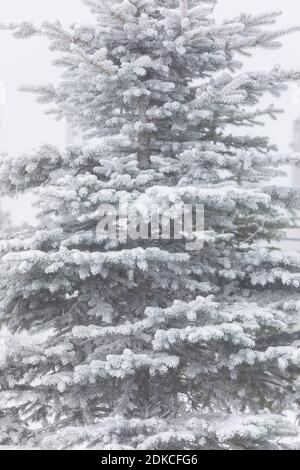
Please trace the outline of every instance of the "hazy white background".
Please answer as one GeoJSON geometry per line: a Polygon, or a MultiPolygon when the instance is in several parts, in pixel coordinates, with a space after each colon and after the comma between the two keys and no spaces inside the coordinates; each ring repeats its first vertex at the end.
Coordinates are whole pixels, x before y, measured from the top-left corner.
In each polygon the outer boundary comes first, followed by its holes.
{"type": "MultiPolygon", "coordinates": [[[[43,114],[43,107],[35,102],[34,96],[19,92],[18,88],[24,84],[40,84],[58,81],[59,70],[51,66],[53,54],[48,50],[47,39],[35,38],[24,41],[17,41],[7,32],[0,32],[0,82],[6,89],[5,103],[0,104],[0,151],[4,150],[11,154],[25,152],[46,142],[62,147],[66,141],[66,131],[64,123],[54,121],[52,117],[43,114]]],[[[28,20],[38,24],[44,20],[60,20],[66,27],[75,22],[86,23],[92,21],[88,8],[82,5],[80,0],[0,0],[0,22],[7,23],[28,20]]],[[[237,16],[240,12],[257,13],[278,10],[282,11],[280,26],[285,27],[300,24],[300,2],[295,0],[220,0],[216,10],[218,20],[237,16]]],[[[282,151],[287,151],[292,141],[293,123],[300,115],[300,91],[295,86],[280,100],[275,104],[285,109],[285,114],[280,116],[277,122],[267,122],[266,127],[258,132],[267,133],[282,151]]],[[[267,70],[277,63],[288,68],[300,69],[300,32],[283,39],[283,46],[281,50],[273,51],[256,50],[253,58],[246,60],[246,68],[252,70],[263,69],[267,70]]],[[[30,197],[23,197],[11,202],[5,200],[2,206],[10,209],[16,222],[27,220],[32,221],[34,212],[30,206],[30,197]]]]}

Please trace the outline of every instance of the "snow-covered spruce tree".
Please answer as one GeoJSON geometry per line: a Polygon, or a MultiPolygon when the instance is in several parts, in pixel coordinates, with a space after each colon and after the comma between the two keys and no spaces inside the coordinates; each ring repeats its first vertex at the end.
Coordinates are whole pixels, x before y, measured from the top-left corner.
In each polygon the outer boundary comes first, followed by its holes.
{"type": "Polygon", "coordinates": [[[86,136],[99,141],[61,152],[49,145],[22,157],[7,158],[1,164],[1,187],[4,193],[34,189],[38,197],[40,229],[30,237],[20,237],[1,244],[1,316],[12,333],[1,359],[0,395],[2,442],[51,448],[150,449],[268,449],[285,447],[285,439],[296,432],[283,418],[283,410],[296,406],[299,356],[293,333],[300,307],[300,257],[268,249],[265,242],[280,238],[284,228],[291,225],[295,208],[300,204],[297,191],[272,185],[272,180],[293,158],[278,155],[266,138],[243,136],[233,128],[258,124],[263,115],[276,116],[276,108],[257,109],[260,98],[268,92],[277,98],[299,74],[276,67],[268,72],[241,72],[237,54],[248,54],[256,47],[271,49],[279,47],[278,39],[289,31],[267,31],[279,15],[241,16],[218,25],[213,18],[213,1],[145,0],[87,1],[95,15],[95,24],[64,29],[60,23],[9,25],[18,39],[40,34],[49,38],[52,50],[62,53],[54,63],[64,69],[60,85],[35,87],[40,102],[54,104],[50,112],[81,127],[86,136]],[[139,203],[147,217],[147,208],[157,206],[166,211],[176,202],[205,204],[205,244],[202,250],[186,251],[186,240],[114,240],[96,235],[102,203],[115,205],[126,197],[130,203],[139,203]]]}
{"type": "MultiPolygon", "coordinates": [[[[0,205],[0,242],[8,238],[10,238],[11,234],[11,227],[9,215],[1,209],[0,205]]],[[[2,360],[1,360],[4,353],[4,346],[5,348],[4,340],[4,336],[6,341],[9,334],[5,328],[3,324],[4,323],[2,318],[0,318],[0,369],[1,371],[2,360]]],[[[0,409],[0,447],[3,440],[4,434],[6,437],[6,431],[9,422],[9,427],[11,431],[11,425],[12,423],[10,419],[2,413],[0,409]],[[6,420],[2,420],[3,417],[6,420]],[[5,427],[5,432],[4,430],[5,427]]]]}
{"type": "MultiPolygon", "coordinates": [[[[9,215],[9,213],[3,209],[3,201],[0,200],[0,240],[10,236],[9,235],[10,231],[12,227],[11,226],[11,221],[9,215]]],[[[0,160],[2,158],[0,153],[0,160]]]]}

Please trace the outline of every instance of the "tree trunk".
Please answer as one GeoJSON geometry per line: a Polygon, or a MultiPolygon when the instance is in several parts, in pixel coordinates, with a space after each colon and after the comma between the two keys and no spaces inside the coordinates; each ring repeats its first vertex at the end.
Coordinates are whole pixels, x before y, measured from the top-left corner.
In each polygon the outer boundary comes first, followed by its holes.
{"type": "MultiPolygon", "coordinates": [[[[143,132],[139,134],[138,141],[138,163],[140,169],[145,169],[149,168],[151,164],[150,155],[150,136],[147,132],[143,132]]],[[[140,121],[145,125],[147,121],[146,116],[147,107],[143,98],[139,103],[139,113],[140,121]]]]}

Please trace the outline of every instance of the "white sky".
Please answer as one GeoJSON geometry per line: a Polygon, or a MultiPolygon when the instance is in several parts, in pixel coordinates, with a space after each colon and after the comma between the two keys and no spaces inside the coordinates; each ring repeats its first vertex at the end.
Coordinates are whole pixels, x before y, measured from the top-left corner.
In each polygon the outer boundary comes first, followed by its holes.
{"type": "MultiPolygon", "coordinates": [[[[57,81],[59,71],[50,65],[53,56],[47,47],[47,41],[38,37],[23,41],[17,41],[7,32],[0,32],[0,151],[4,150],[12,154],[23,152],[37,147],[46,142],[60,146],[66,143],[66,131],[63,123],[54,122],[53,117],[43,114],[44,107],[35,102],[34,96],[19,92],[18,88],[24,84],[41,84],[57,81]],[[3,87],[6,91],[5,101],[3,94],[3,87]]],[[[91,17],[88,8],[83,6],[80,0],[0,0],[0,22],[19,22],[28,20],[39,23],[45,20],[59,19],[66,27],[74,22],[88,23],[91,17]]],[[[278,10],[283,12],[279,26],[288,26],[300,24],[300,2],[295,0],[219,0],[216,12],[218,19],[231,18],[242,12],[255,13],[278,10]]],[[[300,114],[300,89],[294,88],[275,104],[285,109],[285,114],[280,116],[277,122],[271,122],[260,132],[267,133],[282,151],[288,150],[292,140],[293,122],[300,114]]],[[[255,70],[260,69],[269,70],[275,63],[290,68],[300,69],[300,32],[283,39],[283,48],[273,52],[257,50],[253,58],[246,61],[247,69],[255,70]]],[[[11,211],[16,221],[32,220],[33,212],[30,207],[29,198],[23,197],[15,201],[1,204],[11,211]]]]}

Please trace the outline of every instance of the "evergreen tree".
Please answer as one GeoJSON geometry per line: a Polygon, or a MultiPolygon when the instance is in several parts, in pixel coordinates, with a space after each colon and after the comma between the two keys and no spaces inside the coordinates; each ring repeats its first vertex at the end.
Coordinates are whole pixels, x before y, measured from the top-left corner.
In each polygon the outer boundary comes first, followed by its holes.
{"type": "MultiPolygon", "coordinates": [[[[5,239],[3,238],[9,237],[9,232],[11,228],[11,221],[9,215],[7,211],[3,210],[3,200],[2,203],[2,205],[0,200],[0,240],[5,239]]],[[[0,160],[2,157],[0,153],[0,155],[0,160]]]]}
{"type": "MultiPolygon", "coordinates": [[[[11,235],[11,225],[9,215],[0,208],[0,242],[6,239],[9,239],[11,235]]],[[[2,360],[2,356],[4,356],[4,350],[6,341],[10,336],[3,324],[3,320],[1,317],[0,322],[0,369],[1,371],[2,360]]],[[[11,426],[11,421],[6,416],[6,420],[2,420],[2,418],[5,418],[5,414],[2,414],[2,411],[0,411],[0,446],[2,442],[5,433],[5,439],[6,437],[6,429],[11,426]],[[8,424],[9,421],[9,426],[8,424]]]]}
{"type": "Polygon", "coordinates": [[[280,238],[285,228],[292,225],[299,202],[299,191],[272,185],[272,178],[282,174],[281,166],[295,163],[298,158],[279,155],[266,138],[243,136],[238,128],[256,126],[264,116],[276,117],[276,107],[257,108],[262,95],[280,96],[291,81],[300,79],[299,73],[284,71],[278,66],[267,72],[244,72],[237,55],[248,55],[255,48],[273,49],[280,46],[280,38],[289,31],[266,29],[276,22],[278,14],[243,15],[218,25],[213,17],[214,0],[85,0],[95,15],[94,25],[75,25],[68,31],[58,22],[36,27],[29,23],[8,26],[18,39],[39,35],[49,38],[51,50],[61,53],[54,63],[64,69],[59,86],[47,85],[33,88],[42,103],[52,103],[49,112],[80,127],[90,143],[60,151],[49,145],[22,157],[6,158],[1,163],[0,182],[3,193],[35,189],[38,199],[40,227],[31,237],[23,236],[1,243],[1,317],[11,332],[0,357],[0,426],[2,443],[54,448],[143,449],[269,449],[286,447],[289,436],[298,433],[283,417],[285,408],[297,409],[297,384],[300,354],[295,343],[300,306],[300,256],[270,249],[266,243],[280,238]],[[169,211],[175,202],[205,206],[205,244],[202,250],[186,251],[186,240],[118,240],[96,236],[102,204],[116,205],[125,199],[143,208],[146,221],[149,206],[169,211]]]}

